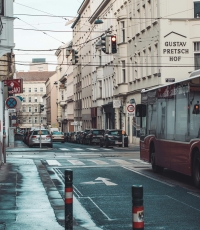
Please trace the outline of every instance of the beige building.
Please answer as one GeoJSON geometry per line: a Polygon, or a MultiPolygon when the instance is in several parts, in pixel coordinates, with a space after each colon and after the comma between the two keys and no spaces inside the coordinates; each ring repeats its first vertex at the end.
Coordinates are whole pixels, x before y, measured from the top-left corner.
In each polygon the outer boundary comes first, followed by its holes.
{"type": "Polygon", "coordinates": [[[19,127],[23,128],[40,127],[41,124],[43,124],[43,119],[45,122],[46,116],[45,112],[40,113],[40,104],[43,104],[43,97],[46,93],[46,88],[45,83],[48,78],[55,74],[55,72],[54,71],[46,72],[47,71],[40,72],[36,71],[38,72],[17,72],[16,74],[16,78],[19,79],[23,79],[23,93],[18,95],[22,97],[23,97],[22,109],[17,113],[17,118],[19,123],[19,127]]]}
{"type": "Polygon", "coordinates": [[[56,72],[52,72],[52,75],[48,77],[48,78],[45,83],[46,91],[46,112],[47,124],[47,128],[59,128],[58,111],[58,88],[59,86],[58,81],[58,77],[56,72]]]}

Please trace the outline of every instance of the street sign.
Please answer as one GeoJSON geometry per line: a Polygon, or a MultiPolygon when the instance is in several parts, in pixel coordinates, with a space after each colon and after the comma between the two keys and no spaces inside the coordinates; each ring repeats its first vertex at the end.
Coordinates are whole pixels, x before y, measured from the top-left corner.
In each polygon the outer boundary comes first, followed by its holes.
{"type": "Polygon", "coordinates": [[[15,113],[16,111],[16,109],[8,109],[8,112],[11,113],[15,113]]]}
{"type": "Polygon", "coordinates": [[[8,99],[7,97],[6,103],[6,107],[9,109],[13,109],[17,107],[17,99],[14,97],[9,97],[8,99]]]}
{"type": "Polygon", "coordinates": [[[78,125],[78,121],[73,121],[75,122],[71,122],[71,125],[77,126],[78,125]]]}
{"type": "Polygon", "coordinates": [[[113,100],[113,108],[120,108],[121,104],[121,100],[113,100]]]}
{"type": "Polygon", "coordinates": [[[12,87],[12,92],[9,92],[13,94],[18,94],[23,93],[23,79],[13,79],[11,80],[4,80],[4,86],[8,86],[12,87]]]}
{"type": "Polygon", "coordinates": [[[165,81],[168,82],[175,82],[175,78],[166,78],[165,81]]]}
{"type": "Polygon", "coordinates": [[[127,115],[130,116],[135,116],[135,104],[131,104],[127,103],[126,109],[127,111],[127,115]]]}

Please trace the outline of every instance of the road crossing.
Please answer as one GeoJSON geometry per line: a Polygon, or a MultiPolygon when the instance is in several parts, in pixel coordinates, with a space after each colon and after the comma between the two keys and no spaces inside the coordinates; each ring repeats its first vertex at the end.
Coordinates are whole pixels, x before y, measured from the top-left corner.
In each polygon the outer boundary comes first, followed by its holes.
{"type": "Polygon", "coordinates": [[[50,166],[60,166],[58,167],[67,166],[93,166],[91,165],[97,166],[101,166],[106,165],[104,166],[113,165],[118,165],[122,166],[133,165],[147,165],[147,167],[151,165],[138,159],[108,159],[108,158],[103,160],[95,159],[66,159],[50,160],[46,160],[46,163],[50,166]]]}
{"type": "Polygon", "coordinates": [[[113,151],[113,149],[99,148],[83,148],[85,149],[79,148],[69,148],[71,149],[67,148],[59,148],[59,150],[64,151],[75,151],[73,150],[78,151],[88,151],[86,150],[95,151],[103,151],[101,150],[108,151],[113,151]]]}

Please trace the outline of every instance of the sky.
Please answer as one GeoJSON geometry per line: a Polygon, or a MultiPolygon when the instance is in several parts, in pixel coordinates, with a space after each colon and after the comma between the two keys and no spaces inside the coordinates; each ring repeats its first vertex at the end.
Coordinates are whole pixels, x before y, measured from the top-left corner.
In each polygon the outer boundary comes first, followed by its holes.
{"type": "Polygon", "coordinates": [[[16,71],[21,71],[19,70],[28,71],[29,69],[29,63],[31,63],[33,58],[46,58],[46,62],[54,63],[54,65],[49,65],[49,71],[54,71],[56,67],[57,59],[55,55],[55,51],[47,51],[51,49],[56,49],[64,43],[69,42],[72,38],[72,32],[71,25],[67,26],[66,27],[66,23],[73,18],[77,16],[77,12],[80,6],[81,6],[82,0],[18,0],[14,0],[14,17],[16,17],[14,24],[14,40],[15,46],[14,50],[16,62],[23,65],[16,64],[16,71]],[[63,17],[48,17],[50,16],[65,16],[63,17]],[[51,32],[53,31],[65,31],[63,32],[51,32]],[[38,15],[36,16],[27,16],[29,15],[38,15]],[[32,30],[24,30],[26,29],[34,29],[32,30]],[[44,50],[42,51],[34,51],[36,50],[44,50]],[[50,30],[52,31],[45,31],[42,30],[50,30]],[[20,15],[22,14],[29,14],[27,15],[20,15]],[[40,15],[47,15],[45,16],[38,16],[40,15]],[[43,31],[34,31],[36,30],[41,30],[43,31]],[[22,51],[16,50],[18,49],[22,51]]]}

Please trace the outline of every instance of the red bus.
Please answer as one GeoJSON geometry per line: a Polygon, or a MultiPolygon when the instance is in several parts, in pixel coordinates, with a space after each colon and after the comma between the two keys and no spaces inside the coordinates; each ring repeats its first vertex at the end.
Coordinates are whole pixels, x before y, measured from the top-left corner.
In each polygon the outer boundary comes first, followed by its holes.
{"type": "Polygon", "coordinates": [[[189,78],[181,81],[158,87],[147,90],[143,90],[141,93],[141,104],[136,105],[136,117],[140,117],[140,159],[151,163],[154,172],[162,172],[164,168],[166,168],[187,175],[192,176],[195,186],[200,188],[200,72],[199,70],[192,73],[189,78]]]}

